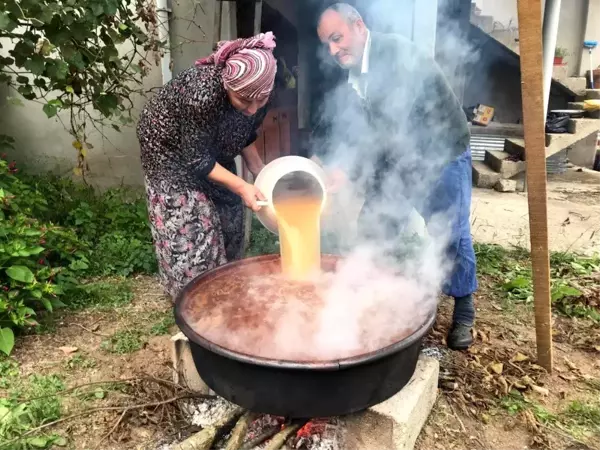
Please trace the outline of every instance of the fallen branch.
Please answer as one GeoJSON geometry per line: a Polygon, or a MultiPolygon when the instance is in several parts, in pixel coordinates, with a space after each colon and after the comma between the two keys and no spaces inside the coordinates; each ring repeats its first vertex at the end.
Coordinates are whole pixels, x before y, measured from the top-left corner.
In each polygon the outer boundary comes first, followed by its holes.
{"type": "Polygon", "coordinates": [[[21,440],[26,437],[30,436],[43,430],[65,422],[87,416],[97,412],[106,411],[121,411],[126,410],[141,409],[160,406],[176,402],[180,400],[192,398],[205,398],[210,397],[203,394],[188,394],[174,397],[161,401],[135,405],[131,405],[93,408],[73,414],[69,416],[53,421],[32,429],[9,441],[2,444],[7,447],[12,444],[21,440]]]}
{"type": "Polygon", "coordinates": [[[129,409],[125,409],[109,432],[103,437],[101,439],[98,443],[95,449],[99,449],[101,444],[110,437],[110,436],[118,427],[124,418],[125,416],[129,411],[129,409]]]}
{"type": "Polygon", "coordinates": [[[242,446],[240,450],[251,450],[260,445],[277,434],[280,430],[280,427],[275,427],[262,433],[249,441],[242,446]]]}
{"type": "Polygon", "coordinates": [[[199,432],[188,438],[182,442],[174,446],[171,450],[210,450],[219,433],[230,424],[238,419],[243,413],[243,409],[238,407],[223,417],[223,418],[213,425],[206,427],[199,432]]]}
{"type": "Polygon", "coordinates": [[[265,448],[265,450],[277,450],[281,449],[287,440],[292,434],[296,432],[301,428],[300,424],[294,424],[290,425],[282,430],[274,436],[265,448]]]}
{"type": "Polygon", "coordinates": [[[249,427],[249,424],[256,418],[256,414],[250,412],[246,412],[237,422],[227,443],[225,450],[239,450],[243,443],[249,427]]]}

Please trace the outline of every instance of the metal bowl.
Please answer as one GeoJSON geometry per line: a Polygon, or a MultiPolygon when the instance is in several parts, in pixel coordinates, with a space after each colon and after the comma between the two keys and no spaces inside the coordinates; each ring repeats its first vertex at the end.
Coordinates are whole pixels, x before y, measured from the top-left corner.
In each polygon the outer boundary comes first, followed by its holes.
{"type": "MultiPolygon", "coordinates": [[[[182,291],[176,300],[175,317],[177,325],[189,339],[194,363],[202,380],[220,396],[251,411],[289,417],[305,418],[343,415],[363,410],[388,399],[401,390],[413,375],[418,359],[422,340],[434,323],[435,312],[428,316],[424,323],[403,339],[377,351],[339,360],[307,362],[283,361],[258,357],[228,349],[209,341],[195,331],[187,319],[189,308],[193,308],[194,294],[207,288],[216,277],[229,276],[234,277],[248,267],[261,268],[268,273],[273,273],[279,266],[279,255],[268,255],[250,258],[230,263],[207,272],[192,280],[182,291]]],[[[322,262],[323,270],[334,270],[341,256],[323,255],[322,262]]]]}

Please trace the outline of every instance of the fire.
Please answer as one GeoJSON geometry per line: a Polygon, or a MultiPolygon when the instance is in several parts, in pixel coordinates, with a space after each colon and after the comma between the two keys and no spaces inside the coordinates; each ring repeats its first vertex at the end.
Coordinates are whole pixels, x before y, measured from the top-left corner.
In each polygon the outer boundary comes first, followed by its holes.
{"type": "Polygon", "coordinates": [[[328,419],[312,419],[303,426],[297,433],[297,438],[309,438],[314,435],[321,435],[323,434],[328,423],[328,419]]]}

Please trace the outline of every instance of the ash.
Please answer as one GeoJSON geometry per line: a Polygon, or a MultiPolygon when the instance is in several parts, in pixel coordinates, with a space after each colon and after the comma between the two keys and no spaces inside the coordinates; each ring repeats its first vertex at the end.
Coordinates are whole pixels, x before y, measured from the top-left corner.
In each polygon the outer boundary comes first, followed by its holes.
{"type": "Polygon", "coordinates": [[[320,425],[313,428],[320,430],[306,435],[299,436],[294,447],[292,447],[298,450],[340,450],[344,449],[345,433],[346,428],[344,419],[333,417],[335,418],[319,419],[312,422],[320,425]]]}
{"type": "Polygon", "coordinates": [[[217,398],[208,400],[203,400],[199,402],[188,403],[186,410],[190,417],[190,423],[193,425],[203,427],[210,426],[214,424],[220,419],[236,408],[237,407],[233,404],[218,396],[217,398]]]}
{"type": "Polygon", "coordinates": [[[445,349],[441,349],[438,347],[429,347],[421,350],[421,353],[426,356],[433,358],[439,361],[440,360],[449,352],[445,349]]]}

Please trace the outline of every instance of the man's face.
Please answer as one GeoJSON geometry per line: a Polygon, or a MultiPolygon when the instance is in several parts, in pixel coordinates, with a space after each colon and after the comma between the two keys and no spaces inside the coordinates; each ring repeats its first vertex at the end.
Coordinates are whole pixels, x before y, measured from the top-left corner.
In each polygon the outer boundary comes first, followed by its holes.
{"type": "Polygon", "coordinates": [[[330,54],[339,65],[346,69],[356,66],[360,64],[366,40],[367,30],[363,22],[360,20],[354,23],[348,23],[337,11],[327,10],[321,17],[317,30],[320,40],[328,49],[330,54]]]}

